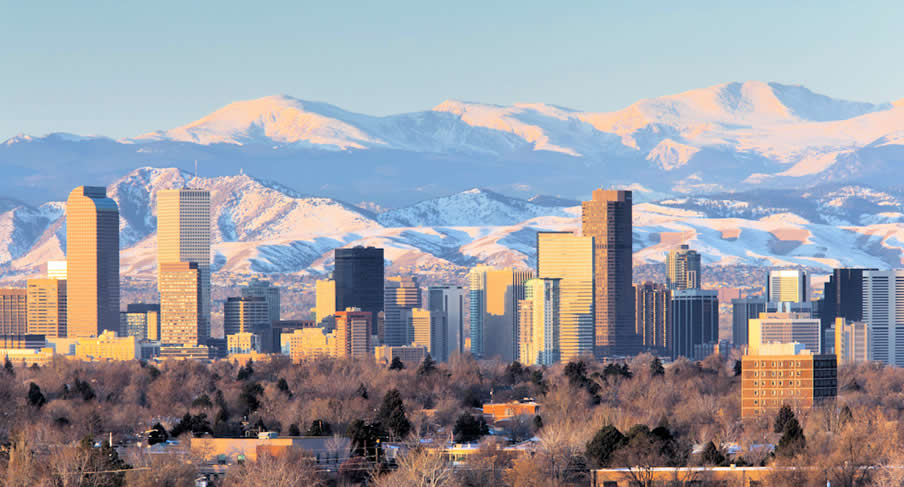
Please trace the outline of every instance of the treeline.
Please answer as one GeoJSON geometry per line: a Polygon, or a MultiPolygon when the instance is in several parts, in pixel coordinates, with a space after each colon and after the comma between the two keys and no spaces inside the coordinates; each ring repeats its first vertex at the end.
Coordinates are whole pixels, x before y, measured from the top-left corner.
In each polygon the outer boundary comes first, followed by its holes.
{"type": "MultiPolygon", "coordinates": [[[[46,367],[4,368],[0,373],[0,399],[4,405],[0,423],[0,470],[9,485],[191,485],[198,471],[188,452],[175,448],[172,454],[114,457],[105,442],[112,436],[115,445],[141,438],[153,442],[190,435],[245,436],[265,430],[287,435],[341,435],[352,439],[353,458],[335,476],[297,457],[291,478],[306,475],[298,485],[369,480],[387,485],[417,485],[425,471],[444,480],[432,485],[586,485],[592,467],[633,467],[639,475],[653,466],[724,465],[780,465],[818,467],[778,470],[795,474],[792,484],[877,485],[891,469],[867,469],[862,466],[901,465],[904,370],[870,365],[840,369],[838,401],[798,415],[791,411],[753,421],[741,421],[739,412],[740,380],[734,361],[723,362],[714,357],[698,363],[680,360],[666,366],[648,354],[623,363],[601,364],[585,361],[545,368],[473,360],[470,356],[455,357],[450,363],[386,367],[367,361],[325,359],[297,365],[282,357],[241,366],[224,360],[211,364],[173,360],[158,365],[133,362],[83,363],[59,358],[46,367]],[[494,436],[477,408],[488,402],[502,402],[533,397],[541,406],[539,417],[516,417],[494,436]],[[467,468],[454,468],[424,445],[442,445],[449,441],[481,441],[480,450],[468,459],[467,468]],[[408,442],[414,453],[396,462],[390,461],[379,446],[388,442],[408,442]],[[526,455],[508,451],[503,436],[516,441],[538,438],[526,455]],[[60,476],[80,476],[82,483],[65,483],[60,476]]],[[[231,468],[226,478],[234,482],[286,468],[286,459],[277,458],[231,468]]],[[[776,478],[776,485],[789,485],[787,478],[776,478]]]]}

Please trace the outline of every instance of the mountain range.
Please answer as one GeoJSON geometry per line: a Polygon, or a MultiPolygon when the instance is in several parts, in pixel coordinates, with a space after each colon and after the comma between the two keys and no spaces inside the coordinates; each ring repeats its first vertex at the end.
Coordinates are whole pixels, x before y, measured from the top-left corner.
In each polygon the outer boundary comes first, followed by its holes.
{"type": "Polygon", "coordinates": [[[245,173],[284,184],[307,194],[319,194],[346,201],[367,201],[375,207],[403,207],[425,200],[480,187],[523,198],[540,193],[570,200],[585,198],[594,187],[641,185],[646,202],[670,196],[745,191],[765,188],[794,190],[829,184],[855,184],[886,189],[902,172],[904,157],[904,102],[870,103],[839,100],[797,86],[751,81],[725,84],[640,101],[615,112],[588,112],[536,102],[506,106],[450,100],[424,111],[386,116],[373,116],[353,112],[329,104],[279,96],[236,102],[181,127],[159,130],[124,139],[56,133],[44,136],[19,135],[0,143],[0,163],[6,175],[0,183],[0,194],[37,206],[49,199],[63,199],[74,183],[108,184],[137,167],[175,167],[191,171],[197,161],[199,174],[209,177],[232,176],[245,173]]]}

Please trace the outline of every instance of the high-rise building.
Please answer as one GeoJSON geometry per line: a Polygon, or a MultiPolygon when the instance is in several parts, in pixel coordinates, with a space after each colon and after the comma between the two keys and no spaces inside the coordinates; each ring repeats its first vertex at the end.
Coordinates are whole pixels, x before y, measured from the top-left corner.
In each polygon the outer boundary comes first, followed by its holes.
{"type": "Polygon", "coordinates": [[[288,337],[290,355],[293,362],[298,363],[305,360],[316,359],[326,357],[336,356],[336,331],[328,332],[324,327],[314,327],[310,328],[303,328],[294,330],[288,337]]]}
{"type": "Polygon", "coordinates": [[[763,344],[800,343],[809,351],[814,354],[821,349],[821,340],[820,323],[818,319],[811,318],[809,314],[795,313],[761,313],[758,317],[749,321],[748,353],[752,355],[760,355],[763,344]]]}
{"type": "Polygon", "coordinates": [[[760,355],[746,355],[742,358],[741,417],[746,418],[766,415],[770,420],[782,406],[788,405],[798,410],[807,410],[825,401],[834,399],[837,395],[837,363],[834,355],[816,355],[799,352],[800,344],[773,344],[764,348],[760,355]]]}
{"type": "Polygon", "coordinates": [[[336,292],[335,281],[331,279],[325,280],[317,280],[315,284],[315,322],[321,326],[325,322],[332,322],[336,309],[336,292]]]}
{"type": "Polygon", "coordinates": [[[639,341],[635,331],[633,278],[632,263],[632,191],[593,190],[592,200],[582,202],[582,236],[594,238],[594,286],[595,328],[594,353],[598,360],[611,355],[629,355],[638,351],[639,341]]]}
{"type": "Polygon", "coordinates": [[[464,302],[465,291],[462,286],[431,286],[428,290],[428,302],[427,306],[433,315],[437,316],[444,322],[442,326],[447,330],[445,342],[447,347],[442,356],[447,360],[455,354],[460,354],[464,353],[465,337],[465,330],[464,323],[465,311],[464,302]]]}
{"type": "MultiPolygon", "coordinates": [[[[335,248],[335,264],[333,274],[333,278],[335,282],[335,310],[344,310],[350,307],[355,307],[370,313],[374,317],[384,309],[384,252],[382,248],[369,247],[335,248]]],[[[377,335],[376,320],[373,318],[371,334],[377,335]]]]}
{"type": "Polygon", "coordinates": [[[15,288],[0,289],[0,335],[24,335],[28,333],[27,323],[28,324],[27,290],[15,288]]]}
{"type": "Polygon", "coordinates": [[[227,347],[229,355],[238,354],[247,354],[258,353],[262,351],[261,344],[261,336],[254,333],[248,332],[239,332],[241,333],[232,334],[227,336],[227,347]]]}
{"type": "Polygon", "coordinates": [[[869,330],[869,360],[881,362],[894,366],[904,366],[904,270],[888,270],[884,271],[863,271],[863,319],[869,330]]]}
{"type": "Polygon", "coordinates": [[[875,271],[879,269],[855,268],[835,268],[824,286],[824,292],[819,315],[823,332],[834,325],[836,318],[844,318],[850,322],[858,322],[863,320],[863,271],[875,271]]]}
{"type": "Polygon", "coordinates": [[[160,304],[154,303],[128,303],[126,313],[130,315],[144,315],[146,339],[154,341],[161,341],[161,319],[160,304]]]}
{"type": "Polygon", "coordinates": [[[671,351],[673,359],[682,356],[689,358],[694,358],[694,349],[696,345],[709,344],[717,344],[719,340],[718,327],[718,291],[708,290],[687,289],[672,292],[671,311],[673,346],[671,351]]]}
{"type": "Polygon", "coordinates": [[[226,336],[245,332],[263,335],[273,328],[270,319],[270,304],[265,297],[228,297],[224,305],[224,332],[226,336]]]}
{"type": "Polygon", "coordinates": [[[421,307],[421,291],[416,279],[409,277],[394,276],[386,278],[384,286],[384,321],[382,343],[391,346],[409,345],[414,339],[410,326],[411,310],[421,307]]]}
{"type": "Polygon", "coordinates": [[[766,289],[766,299],[771,302],[781,302],[802,303],[808,301],[808,275],[806,271],[798,269],[788,269],[784,270],[770,270],[767,276],[766,289]]]}
{"type": "Polygon", "coordinates": [[[869,330],[867,325],[862,322],[851,322],[839,316],[831,329],[834,333],[834,354],[836,355],[839,365],[861,363],[869,360],[869,330]]]}
{"type": "Polygon", "coordinates": [[[517,304],[524,296],[524,283],[534,276],[531,270],[496,269],[483,265],[478,265],[470,271],[469,277],[470,287],[469,292],[471,351],[473,355],[486,358],[497,358],[508,362],[516,360],[518,332],[517,304]]]}
{"type": "Polygon", "coordinates": [[[446,348],[446,338],[447,334],[444,325],[445,323],[441,315],[434,315],[431,311],[426,309],[417,308],[410,311],[410,326],[413,333],[412,339],[410,344],[417,347],[425,347],[432,358],[438,361],[445,361],[449,358],[444,355],[446,348]]]}
{"type": "Polygon", "coordinates": [[[27,280],[27,334],[39,334],[49,338],[62,338],[67,336],[67,321],[66,317],[67,309],[67,280],[40,278],[27,280]]]}
{"type": "Polygon", "coordinates": [[[51,279],[66,280],[67,278],[67,262],[64,260],[60,261],[48,261],[46,265],[47,269],[47,278],[51,279]]]}
{"type": "Polygon", "coordinates": [[[161,334],[160,340],[163,344],[172,345],[198,345],[206,342],[205,330],[202,323],[201,317],[203,313],[203,295],[201,278],[198,264],[193,262],[166,262],[158,265],[158,285],[161,300],[160,309],[161,334]]]}
{"type": "MultiPolygon", "coordinates": [[[[161,190],[157,194],[157,221],[158,273],[162,263],[196,263],[201,294],[198,309],[198,343],[203,343],[210,337],[211,289],[210,263],[211,245],[211,229],[210,192],[202,189],[184,189],[161,190]]],[[[161,296],[161,307],[166,306],[161,296]]]]}
{"type": "Polygon", "coordinates": [[[336,311],[336,356],[340,358],[364,358],[372,355],[370,341],[372,325],[372,313],[355,308],[348,308],[344,311],[336,311]]]}
{"type": "MultiPolygon", "coordinates": [[[[558,346],[561,361],[566,362],[576,360],[580,355],[594,352],[594,283],[600,283],[594,279],[594,273],[597,268],[594,256],[599,247],[594,244],[596,238],[589,236],[580,236],[567,232],[537,232],[537,269],[539,278],[559,278],[559,337],[558,346]]],[[[633,293],[631,301],[633,306],[633,293]]]]}
{"type": "Polygon", "coordinates": [[[748,330],[749,320],[758,318],[760,314],[767,311],[767,304],[765,299],[760,297],[747,297],[732,300],[732,343],[734,347],[739,348],[748,344],[748,330]]]}
{"type": "Polygon", "coordinates": [[[557,363],[561,360],[560,340],[561,292],[561,278],[536,278],[525,281],[525,298],[519,302],[519,360],[525,365],[551,365],[557,363]]]}
{"type": "Polygon", "coordinates": [[[671,315],[670,311],[671,299],[671,292],[666,286],[650,282],[634,285],[635,291],[635,307],[636,333],[640,338],[645,349],[660,353],[670,353],[672,340],[671,315]]]}
{"type": "Polygon", "coordinates": [[[701,288],[702,278],[701,257],[699,253],[692,249],[687,244],[683,244],[677,249],[670,250],[666,256],[666,284],[669,290],[697,289],[701,288]]]}
{"type": "Polygon", "coordinates": [[[268,312],[268,319],[270,323],[280,322],[280,288],[265,280],[256,279],[252,279],[251,283],[247,286],[241,289],[241,293],[243,297],[259,297],[264,298],[267,304],[268,312]]]}
{"type": "Polygon", "coordinates": [[[119,284],[119,213],[117,203],[106,195],[106,190],[102,187],[81,186],[74,189],[69,196],[66,209],[67,297],[67,336],[71,338],[97,337],[105,330],[116,331],[119,327],[120,295],[119,284]]]}

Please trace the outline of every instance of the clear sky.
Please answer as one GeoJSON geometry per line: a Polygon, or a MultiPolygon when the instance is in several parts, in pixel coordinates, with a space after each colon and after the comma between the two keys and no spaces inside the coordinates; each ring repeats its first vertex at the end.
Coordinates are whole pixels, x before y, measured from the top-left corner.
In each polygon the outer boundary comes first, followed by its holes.
{"type": "Polygon", "coordinates": [[[605,111],[619,109],[637,100],[730,81],[761,80],[804,85],[815,91],[839,98],[878,102],[904,98],[904,25],[904,1],[742,2],[552,1],[464,1],[303,2],[97,1],[84,2],[3,2],[0,14],[0,141],[21,132],[37,135],[58,131],[125,137],[186,124],[232,101],[276,94],[329,102],[357,112],[386,114],[427,109],[449,98],[492,103],[545,102],[584,110],[605,111]]]}

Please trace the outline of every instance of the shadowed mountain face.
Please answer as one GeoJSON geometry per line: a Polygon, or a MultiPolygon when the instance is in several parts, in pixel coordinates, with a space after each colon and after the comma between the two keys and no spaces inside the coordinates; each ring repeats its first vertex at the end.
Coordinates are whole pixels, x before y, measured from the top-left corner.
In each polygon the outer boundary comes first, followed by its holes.
{"type": "Polygon", "coordinates": [[[398,207],[476,187],[525,198],[540,192],[574,200],[586,196],[593,187],[639,184],[657,194],[701,194],[764,188],[797,188],[829,183],[883,185],[900,175],[904,151],[904,103],[876,104],[833,99],[802,87],[759,82],[725,84],[641,101],[621,110],[607,113],[584,112],[536,102],[504,106],[448,100],[426,111],[379,117],[356,113],[325,103],[275,96],[233,103],[186,125],[125,140],[57,134],[42,137],[18,136],[0,144],[0,161],[6,177],[0,180],[0,195],[34,205],[50,199],[62,199],[76,183],[109,183],[137,167],[178,167],[189,171],[197,161],[201,175],[212,177],[246,173],[290,186],[308,194],[326,195],[348,201],[369,201],[384,207],[398,207]]]}

